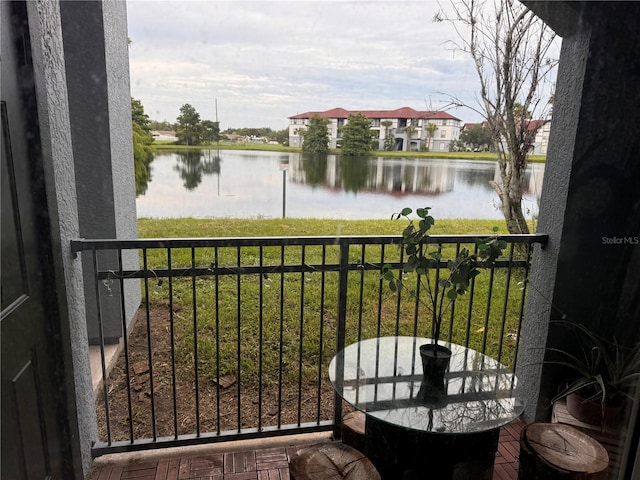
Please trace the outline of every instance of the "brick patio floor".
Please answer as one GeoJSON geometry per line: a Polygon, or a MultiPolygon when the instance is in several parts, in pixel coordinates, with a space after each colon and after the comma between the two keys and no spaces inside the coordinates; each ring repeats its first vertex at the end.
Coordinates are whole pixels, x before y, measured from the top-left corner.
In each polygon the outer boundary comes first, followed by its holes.
{"type": "MultiPolygon", "coordinates": [[[[273,480],[289,480],[288,462],[290,457],[302,444],[287,446],[247,450],[161,459],[143,462],[127,462],[96,466],[90,476],[90,480],[273,480]]],[[[493,480],[517,480],[519,445],[519,437],[524,423],[513,423],[501,429],[498,451],[496,457],[493,480]]]]}

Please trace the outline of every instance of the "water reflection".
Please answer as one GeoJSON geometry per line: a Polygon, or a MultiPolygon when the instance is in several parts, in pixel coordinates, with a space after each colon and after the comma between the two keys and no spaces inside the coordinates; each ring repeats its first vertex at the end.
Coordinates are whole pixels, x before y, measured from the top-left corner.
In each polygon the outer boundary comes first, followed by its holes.
{"type": "MultiPolygon", "coordinates": [[[[283,202],[286,190],[286,212],[288,217],[343,218],[387,218],[407,205],[430,204],[441,218],[503,218],[497,206],[497,196],[489,184],[500,177],[495,162],[433,159],[359,158],[330,155],[325,157],[311,156],[294,153],[202,150],[157,153],[152,165],[154,174],[146,192],[138,198],[138,216],[143,217],[194,217],[199,218],[229,216],[246,218],[263,217],[280,217],[285,209],[283,202]],[[285,163],[287,167],[286,175],[281,168],[285,163]]],[[[544,165],[530,165],[525,175],[523,188],[526,198],[524,209],[531,215],[536,215],[544,165]]]]}
{"type": "Polygon", "coordinates": [[[212,155],[210,149],[205,155],[200,151],[181,151],[175,153],[178,162],[174,168],[178,173],[180,177],[184,182],[183,185],[188,190],[193,190],[198,187],[202,181],[202,176],[207,175],[220,174],[221,165],[220,167],[221,160],[218,152],[212,155]]]}
{"type": "Polygon", "coordinates": [[[327,168],[327,155],[305,154],[301,155],[302,161],[302,166],[306,183],[313,186],[325,184],[327,168]]]}
{"type": "MultiPolygon", "coordinates": [[[[340,189],[350,192],[370,191],[387,192],[396,194],[417,193],[425,195],[431,195],[453,190],[456,176],[460,166],[447,160],[439,161],[402,160],[379,157],[375,158],[357,157],[341,157],[331,155],[323,159],[310,156],[295,156],[290,160],[291,170],[291,181],[298,183],[312,185],[324,185],[332,189],[340,189]]],[[[483,172],[484,178],[478,177],[476,183],[493,179],[493,169],[483,172]]]]}

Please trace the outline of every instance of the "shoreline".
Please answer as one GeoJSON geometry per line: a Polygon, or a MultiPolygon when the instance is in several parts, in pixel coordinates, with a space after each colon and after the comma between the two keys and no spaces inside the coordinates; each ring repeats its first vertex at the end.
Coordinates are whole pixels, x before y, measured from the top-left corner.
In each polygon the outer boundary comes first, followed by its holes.
{"type": "MultiPolygon", "coordinates": [[[[302,153],[301,147],[290,147],[281,145],[265,144],[239,143],[227,143],[200,145],[195,146],[185,145],[179,145],[172,143],[154,143],[152,145],[156,151],[205,150],[239,150],[296,153],[302,153]]],[[[496,155],[491,152],[422,152],[414,151],[410,152],[402,151],[372,151],[369,156],[376,157],[399,158],[412,158],[470,160],[497,161],[496,155]]],[[[546,163],[546,156],[538,155],[530,155],[528,161],[534,163],[546,163]]],[[[340,155],[340,150],[332,149],[329,154],[336,155],[340,155]]]]}

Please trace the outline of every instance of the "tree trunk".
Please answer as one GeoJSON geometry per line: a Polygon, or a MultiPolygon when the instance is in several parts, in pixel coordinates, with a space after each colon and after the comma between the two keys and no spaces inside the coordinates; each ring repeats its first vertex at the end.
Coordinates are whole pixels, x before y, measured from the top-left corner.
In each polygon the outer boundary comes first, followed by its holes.
{"type": "Polygon", "coordinates": [[[521,159],[513,161],[497,147],[501,186],[494,182],[490,183],[500,198],[502,211],[510,234],[526,234],[530,233],[529,228],[522,209],[522,179],[526,162],[521,159]]]}

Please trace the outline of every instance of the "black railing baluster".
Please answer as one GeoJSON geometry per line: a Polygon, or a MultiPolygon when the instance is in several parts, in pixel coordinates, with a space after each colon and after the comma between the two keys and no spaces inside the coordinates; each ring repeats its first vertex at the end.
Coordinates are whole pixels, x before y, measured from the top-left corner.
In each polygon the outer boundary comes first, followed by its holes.
{"type": "MultiPolygon", "coordinates": [[[[414,303],[413,310],[413,336],[425,336],[425,332],[419,332],[420,308],[420,294],[422,283],[420,280],[421,276],[417,274],[417,281],[416,286],[414,303]]],[[[398,335],[398,331],[396,331],[396,335],[398,335]]]]}
{"type": "MultiPolygon", "coordinates": [[[[103,398],[104,402],[107,438],[107,442],[110,446],[112,442],[111,433],[110,406],[108,391],[108,378],[106,365],[104,336],[103,321],[101,307],[101,300],[98,276],[99,269],[98,264],[97,252],[94,248],[92,251],[92,259],[95,281],[95,294],[97,301],[97,314],[98,330],[100,345],[100,354],[102,381],[103,398]]],[[[109,278],[107,282],[111,281],[109,278]]]]}
{"type": "MultiPolygon", "coordinates": [[[[491,311],[491,307],[493,290],[495,274],[495,267],[491,266],[489,270],[489,275],[488,290],[486,306],[485,318],[483,326],[483,335],[482,348],[481,352],[486,355],[487,342],[489,330],[489,323],[491,311]]],[[[502,323],[504,323],[505,319],[503,316],[502,323]]]]}
{"type": "Polygon", "coordinates": [[[284,273],[285,261],[285,247],[283,244],[280,249],[280,264],[281,268],[280,283],[280,302],[279,311],[280,315],[279,336],[279,358],[278,381],[278,393],[277,416],[277,426],[279,429],[282,425],[282,400],[283,378],[283,358],[284,336],[284,305],[285,301],[284,297],[285,293],[285,277],[284,273]]]}
{"type": "Polygon", "coordinates": [[[197,288],[195,268],[196,268],[196,262],[195,247],[190,248],[191,258],[191,275],[192,297],[193,330],[194,363],[194,377],[195,399],[195,408],[196,436],[201,436],[200,411],[200,393],[199,382],[198,331],[197,302],[197,288]]]}
{"type": "MultiPolygon", "coordinates": [[[[454,300],[451,305],[450,312],[449,333],[447,339],[448,342],[451,343],[453,342],[453,333],[454,329],[455,313],[456,301],[454,300]]],[[[455,257],[459,256],[460,250],[460,243],[456,243],[455,257]]]]}
{"type": "Polygon", "coordinates": [[[509,265],[507,269],[507,275],[505,287],[504,302],[503,304],[501,328],[499,337],[498,353],[496,358],[498,362],[502,363],[502,355],[504,342],[504,338],[506,326],[507,313],[508,309],[508,304],[510,289],[512,274],[512,266],[514,251],[515,244],[511,243],[509,251],[509,265]]]}
{"type": "MultiPolygon", "coordinates": [[[[336,347],[336,352],[343,350],[345,346],[347,297],[347,286],[349,270],[348,268],[349,250],[350,244],[343,239],[339,239],[340,252],[339,253],[339,268],[338,291],[337,318],[336,347]]],[[[333,433],[334,437],[339,439],[341,436],[340,426],[342,421],[342,400],[338,394],[334,391],[334,420],[333,433]]],[[[338,368],[338,371],[342,369],[338,368]]]]}
{"type": "Polygon", "coordinates": [[[303,353],[304,328],[305,282],[305,277],[306,245],[302,245],[301,250],[301,258],[300,263],[303,267],[300,273],[300,296],[299,319],[299,334],[298,357],[298,383],[297,406],[297,425],[301,426],[302,406],[302,375],[303,353]]]}
{"type": "Polygon", "coordinates": [[[172,259],[171,248],[167,248],[167,267],[169,272],[168,283],[169,309],[170,333],[171,376],[172,385],[173,407],[174,429],[174,438],[177,439],[179,434],[178,429],[177,389],[176,376],[175,349],[175,321],[174,314],[173,291],[172,259]]]}
{"type": "MultiPolygon", "coordinates": [[[[236,385],[237,399],[236,403],[237,411],[236,409],[237,415],[236,419],[237,423],[237,431],[240,432],[242,425],[241,413],[242,409],[242,401],[241,388],[242,384],[241,367],[241,327],[242,329],[241,310],[242,299],[241,290],[241,274],[239,270],[236,276],[236,303],[237,321],[236,325],[237,333],[237,354],[236,363],[237,367],[236,378],[236,385]]],[[[236,249],[236,263],[238,270],[241,266],[241,248],[239,245],[236,249]]]]}
{"type": "MultiPolygon", "coordinates": [[[[316,423],[320,426],[321,418],[321,400],[322,396],[321,393],[323,385],[322,378],[323,353],[324,339],[324,321],[325,299],[325,278],[326,273],[323,268],[320,274],[321,278],[320,294],[319,321],[319,340],[318,363],[317,388],[317,402],[316,423]]],[[[326,266],[326,245],[322,245],[322,267],[326,266]]]]}
{"type": "Polygon", "coordinates": [[[258,337],[259,339],[258,367],[258,430],[262,431],[262,415],[263,393],[263,333],[264,311],[263,305],[264,303],[264,275],[263,268],[264,264],[263,251],[263,246],[259,246],[259,264],[261,272],[259,276],[259,327],[258,337]]]}
{"type": "Polygon", "coordinates": [[[147,249],[143,247],[143,268],[145,275],[144,282],[146,299],[145,306],[145,312],[147,339],[147,348],[149,375],[150,396],[151,416],[153,439],[155,442],[157,439],[157,427],[156,422],[155,399],[153,354],[151,326],[150,309],[149,285],[148,284],[149,276],[148,256],[147,249]]]}
{"type": "MultiPolygon", "coordinates": [[[[435,280],[434,285],[430,288],[433,288],[434,294],[434,298],[438,298],[441,287],[439,283],[440,279],[440,273],[441,267],[440,260],[437,261],[437,266],[435,274],[435,280]]],[[[438,304],[432,306],[433,311],[432,312],[432,322],[435,323],[436,319],[441,312],[438,311],[438,304]]],[[[438,249],[442,249],[442,244],[438,244],[438,249]]],[[[431,334],[430,337],[433,338],[434,334],[431,334]]],[[[426,275],[431,275],[428,271],[426,275]]]]}
{"type": "MultiPolygon", "coordinates": [[[[376,325],[376,337],[380,337],[381,335],[382,316],[383,308],[383,290],[385,287],[385,282],[380,274],[378,284],[377,312],[376,325]]],[[[385,265],[385,244],[381,244],[381,248],[380,265],[385,265]]]]}
{"type": "MultiPolygon", "coordinates": [[[[133,420],[133,411],[132,406],[131,387],[130,360],[128,335],[124,334],[123,337],[123,347],[125,366],[125,371],[127,398],[127,407],[130,443],[133,443],[134,439],[133,420]]],[[[125,294],[124,283],[124,278],[121,274],[119,277],[120,283],[120,294],[121,316],[123,332],[127,332],[127,320],[125,294]]],[[[118,268],[120,272],[123,270],[123,266],[122,249],[118,249],[118,268]]]]}
{"type": "MultiPolygon", "coordinates": [[[[472,316],[473,310],[473,304],[475,289],[475,285],[476,281],[475,277],[473,277],[470,284],[469,291],[469,295],[467,315],[465,342],[464,346],[468,348],[470,343],[471,337],[472,316]]],[[[477,255],[478,251],[477,244],[473,253],[477,255]]]]}
{"type": "MultiPolygon", "coordinates": [[[[403,293],[402,289],[398,289],[396,293],[396,302],[395,309],[396,307],[395,316],[395,331],[398,331],[401,309],[402,293],[403,293]]],[[[400,263],[401,267],[400,268],[399,275],[403,275],[404,253],[404,249],[400,249],[400,263]]]]}
{"type": "MultiPolygon", "coordinates": [[[[219,261],[219,248],[217,245],[214,249],[214,267],[215,303],[215,321],[216,347],[215,351],[216,359],[216,379],[220,379],[220,288],[218,271],[219,261]]],[[[221,418],[220,409],[221,405],[220,396],[220,382],[216,380],[216,430],[219,435],[221,432],[221,418]]]]}
{"type": "Polygon", "coordinates": [[[361,245],[361,253],[360,262],[363,268],[360,270],[359,295],[358,315],[357,334],[357,341],[362,341],[362,324],[363,312],[364,290],[364,276],[365,272],[364,268],[365,262],[365,253],[366,245],[361,245]]]}

